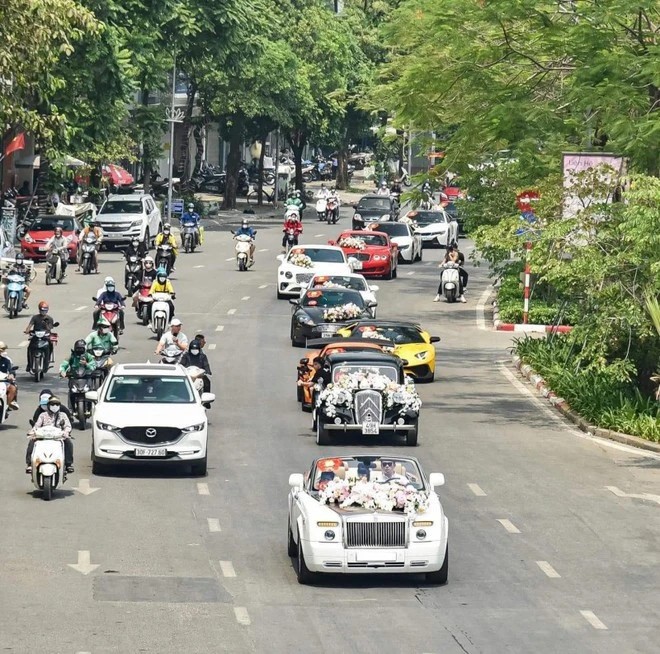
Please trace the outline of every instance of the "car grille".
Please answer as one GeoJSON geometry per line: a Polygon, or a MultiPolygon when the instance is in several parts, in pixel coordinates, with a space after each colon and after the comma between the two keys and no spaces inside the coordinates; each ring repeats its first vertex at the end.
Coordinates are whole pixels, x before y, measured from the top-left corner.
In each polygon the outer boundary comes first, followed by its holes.
{"type": "Polygon", "coordinates": [[[406,543],[406,521],[373,522],[366,522],[348,521],[345,523],[346,529],[346,547],[352,548],[353,547],[381,548],[386,547],[405,547],[406,543]]]}
{"type": "Polygon", "coordinates": [[[382,396],[379,391],[371,390],[363,390],[357,392],[354,397],[355,415],[356,423],[360,424],[369,421],[380,422],[382,415],[382,396]]]}
{"type": "Polygon", "coordinates": [[[309,282],[312,278],[314,274],[315,273],[299,273],[297,274],[296,275],[296,282],[301,283],[305,283],[309,282]]]}
{"type": "Polygon", "coordinates": [[[130,442],[149,445],[171,443],[177,441],[181,436],[181,430],[176,428],[168,427],[127,427],[122,429],[120,433],[125,440],[130,442]],[[150,433],[154,430],[155,434],[150,433]]]}
{"type": "Polygon", "coordinates": [[[366,253],[355,253],[357,254],[350,255],[358,260],[363,261],[368,261],[370,258],[370,254],[366,253]]]}
{"type": "Polygon", "coordinates": [[[127,231],[131,228],[131,223],[122,223],[118,224],[106,224],[102,225],[103,232],[116,232],[114,233],[127,231]]]}

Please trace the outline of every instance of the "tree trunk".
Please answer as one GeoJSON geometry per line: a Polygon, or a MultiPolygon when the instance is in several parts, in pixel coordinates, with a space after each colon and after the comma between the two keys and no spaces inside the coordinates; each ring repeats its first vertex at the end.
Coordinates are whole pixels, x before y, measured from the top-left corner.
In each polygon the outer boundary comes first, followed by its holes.
{"type": "Polygon", "coordinates": [[[226,178],[226,188],[222,208],[225,209],[235,209],[236,205],[238,174],[241,162],[241,145],[243,137],[243,124],[241,115],[234,115],[230,130],[229,147],[229,151],[227,159],[226,178]]]}
{"type": "Polygon", "coordinates": [[[178,163],[175,169],[179,177],[182,181],[187,180],[191,177],[190,171],[189,160],[190,135],[193,130],[192,121],[192,116],[194,108],[197,90],[197,85],[191,83],[188,89],[186,107],[183,122],[183,135],[182,142],[180,147],[178,163]]]}
{"type": "Polygon", "coordinates": [[[258,167],[258,205],[261,206],[263,205],[263,200],[262,196],[263,192],[264,176],[264,167],[265,147],[266,141],[268,137],[268,131],[260,135],[261,143],[261,147],[259,160],[258,167]]]}
{"type": "MultiPolygon", "coordinates": [[[[152,161],[151,152],[149,152],[148,137],[145,141],[144,130],[142,130],[143,143],[142,144],[142,161],[143,185],[144,193],[148,194],[151,188],[152,168],[152,161]]],[[[142,104],[145,112],[148,110],[149,96],[149,89],[143,87],[141,93],[142,104]]]]}
{"type": "Polygon", "coordinates": [[[298,131],[290,134],[288,140],[294,155],[295,171],[295,187],[303,193],[302,166],[302,154],[307,141],[307,134],[303,131],[298,131]]]}
{"type": "Polygon", "coordinates": [[[50,202],[49,197],[52,193],[49,189],[49,183],[50,161],[42,151],[40,154],[40,164],[37,179],[37,205],[39,209],[39,213],[46,213],[50,206],[50,202]]]}
{"type": "Polygon", "coordinates": [[[200,170],[204,153],[204,138],[206,126],[202,124],[194,126],[193,133],[196,145],[195,164],[194,169],[190,177],[194,177],[200,170]]]}
{"type": "Polygon", "coordinates": [[[339,148],[337,154],[338,164],[336,182],[336,190],[345,190],[349,187],[348,170],[348,152],[346,147],[343,143],[339,148]]]}

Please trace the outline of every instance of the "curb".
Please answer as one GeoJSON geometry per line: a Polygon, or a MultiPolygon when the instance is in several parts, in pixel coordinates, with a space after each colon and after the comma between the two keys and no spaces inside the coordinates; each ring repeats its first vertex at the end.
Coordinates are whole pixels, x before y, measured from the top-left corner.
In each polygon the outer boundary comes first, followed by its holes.
{"type": "Polygon", "coordinates": [[[660,443],[655,442],[624,433],[598,427],[589,423],[571,409],[567,402],[550,389],[545,380],[528,365],[524,363],[518,355],[513,355],[513,364],[520,374],[532,384],[540,395],[548,400],[550,404],[558,410],[561,414],[582,431],[598,437],[615,441],[624,444],[660,454],[660,443]]]}
{"type": "Polygon", "coordinates": [[[559,325],[555,326],[551,325],[525,324],[503,323],[499,317],[499,310],[497,300],[494,300],[492,304],[493,306],[493,322],[495,330],[499,331],[533,333],[568,333],[574,328],[569,325],[559,325]]]}

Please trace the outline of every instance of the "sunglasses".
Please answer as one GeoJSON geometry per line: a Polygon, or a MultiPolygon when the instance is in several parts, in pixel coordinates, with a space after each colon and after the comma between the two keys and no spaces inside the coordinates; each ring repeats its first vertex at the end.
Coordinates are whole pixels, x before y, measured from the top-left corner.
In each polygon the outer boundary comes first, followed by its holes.
{"type": "Polygon", "coordinates": [[[383,461],[382,464],[383,467],[392,467],[395,465],[394,462],[387,462],[383,461]]]}

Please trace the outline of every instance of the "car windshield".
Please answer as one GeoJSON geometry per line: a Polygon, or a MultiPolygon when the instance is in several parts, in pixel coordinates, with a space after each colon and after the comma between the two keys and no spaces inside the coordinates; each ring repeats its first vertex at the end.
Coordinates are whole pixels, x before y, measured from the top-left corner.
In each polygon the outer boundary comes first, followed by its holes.
{"type": "Polygon", "coordinates": [[[303,307],[320,307],[320,308],[340,306],[351,303],[356,305],[360,308],[364,308],[364,301],[359,292],[353,290],[331,289],[314,289],[306,292],[301,303],[303,307]]]}
{"type": "Polygon", "coordinates": [[[113,377],[105,396],[105,402],[118,403],[176,404],[190,404],[195,402],[193,391],[187,378],[183,377],[163,376],[122,375],[113,377]]]}
{"type": "Polygon", "coordinates": [[[297,255],[305,255],[311,259],[311,261],[318,263],[345,263],[345,258],[342,250],[336,249],[322,248],[306,247],[304,248],[293,248],[290,252],[288,260],[290,260],[297,255]]]}
{"type": "Polygon", "coordinates": [[[448,222],[446,214],[444,212],[436,211],[418,211],[408,216],[416,222],[418,226],[424,226],[439,223],[446,223],[448,222]]]}
{"type": "Polygon", "coordinates": [[[359,202],[358,206],[356,210],[359,214],[360,211],[370,211],[381,210],[385,213],[390,211],[391,206],[389,197],[383,196],[384,197],[366,198],[362,198],[359,202]]]}
{"type": "Polygon", "coordinates": [[[348,289],[359,291],[363,291],[367,290],[367,284],[365,279],[360,277],[353,277],[337,275],[328,276],[315,277],[313,283],[313,287],[321,287],[326,284],[329,286],[332,285],[338,285],[348,289]]]}
{"type": "MultiPolygon", "coordinates": [[[[366,245],[371,246],[387,246],[387,241],[386,237],[378,234],[371,234],[365,231],[357,233],[350,233],[342,234],[340,240],[347,238],[357,238],[365,242],[366,245]]],[[[378,230],[383,232],[386,230],[378,230]]]]}
{"type": "Polygon", "coordinates": [[[443,206],[443,207],[445,211],[450,217],[450,218],[455,219],[458,215],[458,209],[455,203],[453,202],[449,202],[449,203],[443,206]]]}
{"type": "Polygon", "coordinates": [[[386,483],[391,480],[405,482],[412,485],[418,490],[425,490],[425,486],[422,473],[416,461],[407,458],[382,456],[365,455],[350,457],[335,457],[319,459],[311,472],[310,490],[315,491],[323,490],[328,482],[338,477],[342,479],[353,480],[364,480],[379,483],[386,483]]]}
{"type": "Polygon", "coordinates": [[[54,231],[56,227],[61,227],[63,231],[68,232],[74,231],[75,228],[74,219],[72,218],[50,216],[37,218],[31,226],[29,231],[54,231]]]}
{"type": "Polygon", "coordinates": [[[395,366],[385,365],[351,364],[343,364],[335,367],[332,372],[332,380],[334,384],[344,376],[353,373],[366,373],[383,375],[392,381],[398,383],[399,379],[399,371],[395,366]]]}
{"type": "Polygon", "coordinates": [[[104,214],[142,214],[142,204],[140,200],[109,200],[104,204],[99,213],[104,214]]]}
{"type": "Polygon", "coordinates": [[[408,236],[409,232],[406,224],[393,222],[391,223],[379,223],[377,227],[375,227],[376,231],[387,233],[391,237],[408,236]]]}
{"type": "Polygon", "coordinates": [[[361,324],[355,326],[350,335],[362,336],[364,338],[377,338],[380,336],[392,341],[397,345],[413,343],[426,343],[421,333],[417,328],[406,325],[365,325],[361,324]]]}

